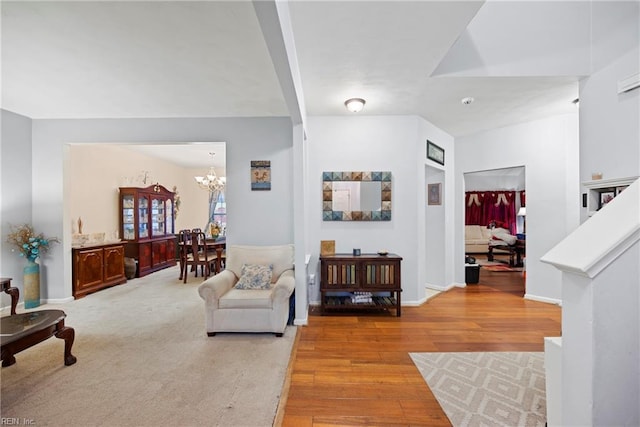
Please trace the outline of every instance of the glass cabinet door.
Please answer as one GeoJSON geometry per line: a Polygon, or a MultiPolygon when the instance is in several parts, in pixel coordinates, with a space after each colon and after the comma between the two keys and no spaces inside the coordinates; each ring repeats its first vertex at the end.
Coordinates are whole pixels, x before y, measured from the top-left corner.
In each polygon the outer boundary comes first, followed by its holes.
{"type": "Polygon", "coordinates": [[[166,202],[166,206],[165,210],[166,212],[165,216],[166,218],[165,225],[165,229],[168,235],[169,234],[174,234],[173,225],[173,204],[171,199],[167,199],[166,202]]]}
{"type": "Polygon", "coordinates": [[[139,231],[139,237],[140,239],[149,237],[149,200],[147,197],[141,196],[138,201],[139,231]]]}
{"type": "Polygon", "coordinates": [[[135,218],[134,203],[134,199],[133,195],[125,195],[122,199],[122,210],[123,208],[122,217],[122,226],[121,235],[124,240],[135,240],[135,218]]]}
{"type": "Polygon", "coordinates": [[[151,204],[152,236],[161,236],[165,235],[165,210],[164,199],[153,198],[151,204]]]}

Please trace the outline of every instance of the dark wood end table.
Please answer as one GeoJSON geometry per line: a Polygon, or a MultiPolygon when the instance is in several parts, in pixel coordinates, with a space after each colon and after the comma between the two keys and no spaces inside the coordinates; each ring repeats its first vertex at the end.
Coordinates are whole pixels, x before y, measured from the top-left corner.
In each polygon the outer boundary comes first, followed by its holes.
{"type": "Polygon", "coordinates": [[[70,353],[74,341],[75,333],[74,329],[64,325],[66,314],[61,310],[41,310],[11,315],[0,318],[0,337],[2,368],[14,364],[16,360],[14,355],[43,341],[55,335],[57,338],[64,339],[65,343],[64,356],[64,364],[68,366],[76,363],[77,358],[70,353]]]}
{"type": "Polygon", "coordinates": [[[11,296],[11,315],[16,315],[16,309],[19,297],[19,288],[11,286],[11,282],[12,278],[0,278],[1,291],[3,291],[11,296]]]}

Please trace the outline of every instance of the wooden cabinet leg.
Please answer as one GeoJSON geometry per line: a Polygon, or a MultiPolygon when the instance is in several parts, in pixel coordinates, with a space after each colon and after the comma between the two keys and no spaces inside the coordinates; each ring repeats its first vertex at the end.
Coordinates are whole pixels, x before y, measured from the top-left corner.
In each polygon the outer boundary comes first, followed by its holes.
{"type": "Polygon", "coordinates": [[[2,355],[2,367],[6,367],[15,364],[16,361],[15,356],[7,351],[5,351],[2,355]]]}

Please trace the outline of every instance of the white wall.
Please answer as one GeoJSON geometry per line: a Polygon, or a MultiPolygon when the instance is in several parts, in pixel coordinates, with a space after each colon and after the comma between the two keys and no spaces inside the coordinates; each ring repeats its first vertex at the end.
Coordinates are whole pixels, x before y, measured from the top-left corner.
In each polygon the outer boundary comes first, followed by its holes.
{"type": "Polygon", "coordinates": [[[294,202],[293,206],[294,212],[294,229],[296,282],[295,299],[295,314],[294,325],[304,325],[308,323],[309,290],[307,286],[309,271],[308,259],[311,249],[308,237],[308,225],[309,199],[307,190],[308,176],[308,147],[302,123],[294,126],[292,134],[293,140],[293,150],[294,202]]]}
{"type": "MultiPolygon", "coordinates": [[[[1,230],[0,247],[0,271],[3,277],[12,277],[12,285],[20,289],[20,293],[24,296],[23,287],[22,272],[25,262],[6,242],[7,235],[9,231],[9,225],[18,225],[31,222],[32,208],[31,192],[32,174],[31,119],[1,109],[0,172],[0,226],[1,230]]],[[[6,306],[10,304],[10,298],[4,293],[0,293],[0,306],[6,306]]],[[[36,233],[42,231],[39,227],[35,229],[36,233]]],[[[52,255],[48,253],[47,260],[52,255]]]]}
{"type": "MultiPolygon", "coordinates": [[[[360,248],[363,253],[374,253],[384,248],[403,257],[402,270],[403,304],[416,304],[424,300],[426,277],[424,272],[425,200],[426,195],[425,172],[426,137],[449,151],[452,138],[417,117],[400,116],[390,117],[366,116],[344,117],[310,117],[308,121],[308,148],[309,156],[307,193],[309,198],[308,226],[312,257],[310,267],[312,273],[319,274],[317,266],[320,240],[336,240],[336,253],[352,253],[352,248],[360,248]],[[322,220],[322,171],[392,171],[392,212],[391,221],[370,222],[335,222],[322,220]]],[[[314,286],[309,296],[311,302],[319,302],[319,286],[314,286]]],[[[441,262],[437,267],[441,271],[443,266],[441,262]]],[[[446,193],[442,194],[446,204],[446,193]]]]}
{"type": "MultiPolygon", "coordinates": [[[[130,143],[181,143],[185,141],[227,141],[228,241],[233,244],[276,244],[293,243],[292,150],[291,122],[288,118],[232,118],[228,119],[129,119],[81,120],[33,120],[33,224],[47,235],[68,236],[71,232],[71,213],[63,201],[73,184],[66,176],[63,184],[63,168],[66,144],[105,142],[130,143]],[[252,192],[250,188],[250,160],[270,160],[272,168],[272,191],[252,192]]],[[[51,251],[47,264],[51,279],[41,294],[44,299],[63,300],[71,297],[71,243],[69,238],[51,251]]]]}
{"type": "Polygon", "coordinates": [[[445,181],[445,175],[443,170],[430,166],[425,166],[425,177],[426,185],[424,186],[425,196],[427,200],[425,212],[425,252],[423,262],[425,266],[425,283],[427,287],[438,290],[443,290],[447,288],[446,275],[445,268],[441,268],[446,265],[445,246],[446,238],[444,225],[447,211],[444,201],[445,188],[447,184],[445,181]],[[437,183],[441,183],[442,205],[428,205],[428,185],[437,183]]]}
{"type": "MultiPolygon", "coordinates": [[[[580,198],[577,170],[568,168],[568,164],[578,162],[578,118],[576,114],[559,116],[489,131],[456,140],[455,172],[456,176],[456,257],[462,259],[464,252],[464,173],[476,171],[517,166],[526,166],[527,214],[527,243],[526,266],[527,270],[526,297],[542,301],[561,302],[560,272],[548,265],[539,262],[540,257],[578,226],[578,217],[580,198]],[[571,222],[565,219],[574,218],[571,222]]],[[[456,268],[456,277],[462,280],[464,272],[463,265],[456,268]]]]}
{"type": "Polygon", "coordinates": [[[418,265],[418,277],[420,301],[426,291],[425,287],[436,289],[447,289],[453,286],[464,286],[464,280],[456,281],[455,275],[456,265],[464,265],[464,259],[455,257],[455,248],[453,236],[455,231],[454,215],[455,203],[455,150],[453,137],[436,127],[428,121],[420,119],[418,131],[416,157],[420,178],[425,177],[425,181],[420,181],[417,190],[419,225],[425,227],[418,230],[419,235],[427,237],[418,242],[419,254],[424,257],[425,262],[418,265]],[[442,206],[428,206],[426,196],[427,184],[436,181],[442,182],[442,206]],[[445,166],[426,158],[426,143],[427,139],[445,150],[445,166]]]}
{"type": "MultiPolygon", "coordinates": [[[[640,71],[640,54],[637,47],[600,71],[581,81],[580,86],[580,174],[581,182],[591,180],[591,172],[602,172],[604,179],[630,177],[640,175],[640,88],[627,93],[617,94],[617,81],[640,71]]],[[[581,210],[581,217],[583,221],[587,219],[587,208],[581,210]]],[[[583,193],[588,191],[583,188],[583,193]]]]}

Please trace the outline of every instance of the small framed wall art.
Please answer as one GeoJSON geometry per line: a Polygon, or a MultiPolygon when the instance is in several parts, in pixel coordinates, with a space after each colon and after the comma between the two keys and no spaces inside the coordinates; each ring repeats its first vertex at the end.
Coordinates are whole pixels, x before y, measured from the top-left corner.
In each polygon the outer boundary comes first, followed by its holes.
{"type": "Polygon", "coordinates": [[[623,185],[625,186],[620,186],[616,187],[615,194],[616,192],[616,196],[618,195],[629,186],[627,185],[623,185]]]}
{"type": "Polygon", "coordinates": [[[428,184],[428,205],[441,205],[441,183],[434,183],[432,184],[428,184]]]}
{"type": "Polygon", "coordinates": [[[598,210],[605,206],[608,203],[614,199],[616,195],[615,190],[611,189],[612,190],[605,191],[601,191],[599,194],[599,205],[598,210]]]}
{"type": "Polygon", "coordinates": [[[271,180],[270,161],[266,160],[258,160],[254,161],[251,161],[251,191],[271,191],[271,180]]]}
{"type": "Polygon", "coordinates": [[[445,153],[444,149],[435,144],[428,140],[427,141],[427,158],[436,162],[442,165],[446,164],[445,163],[445,153]]]}

